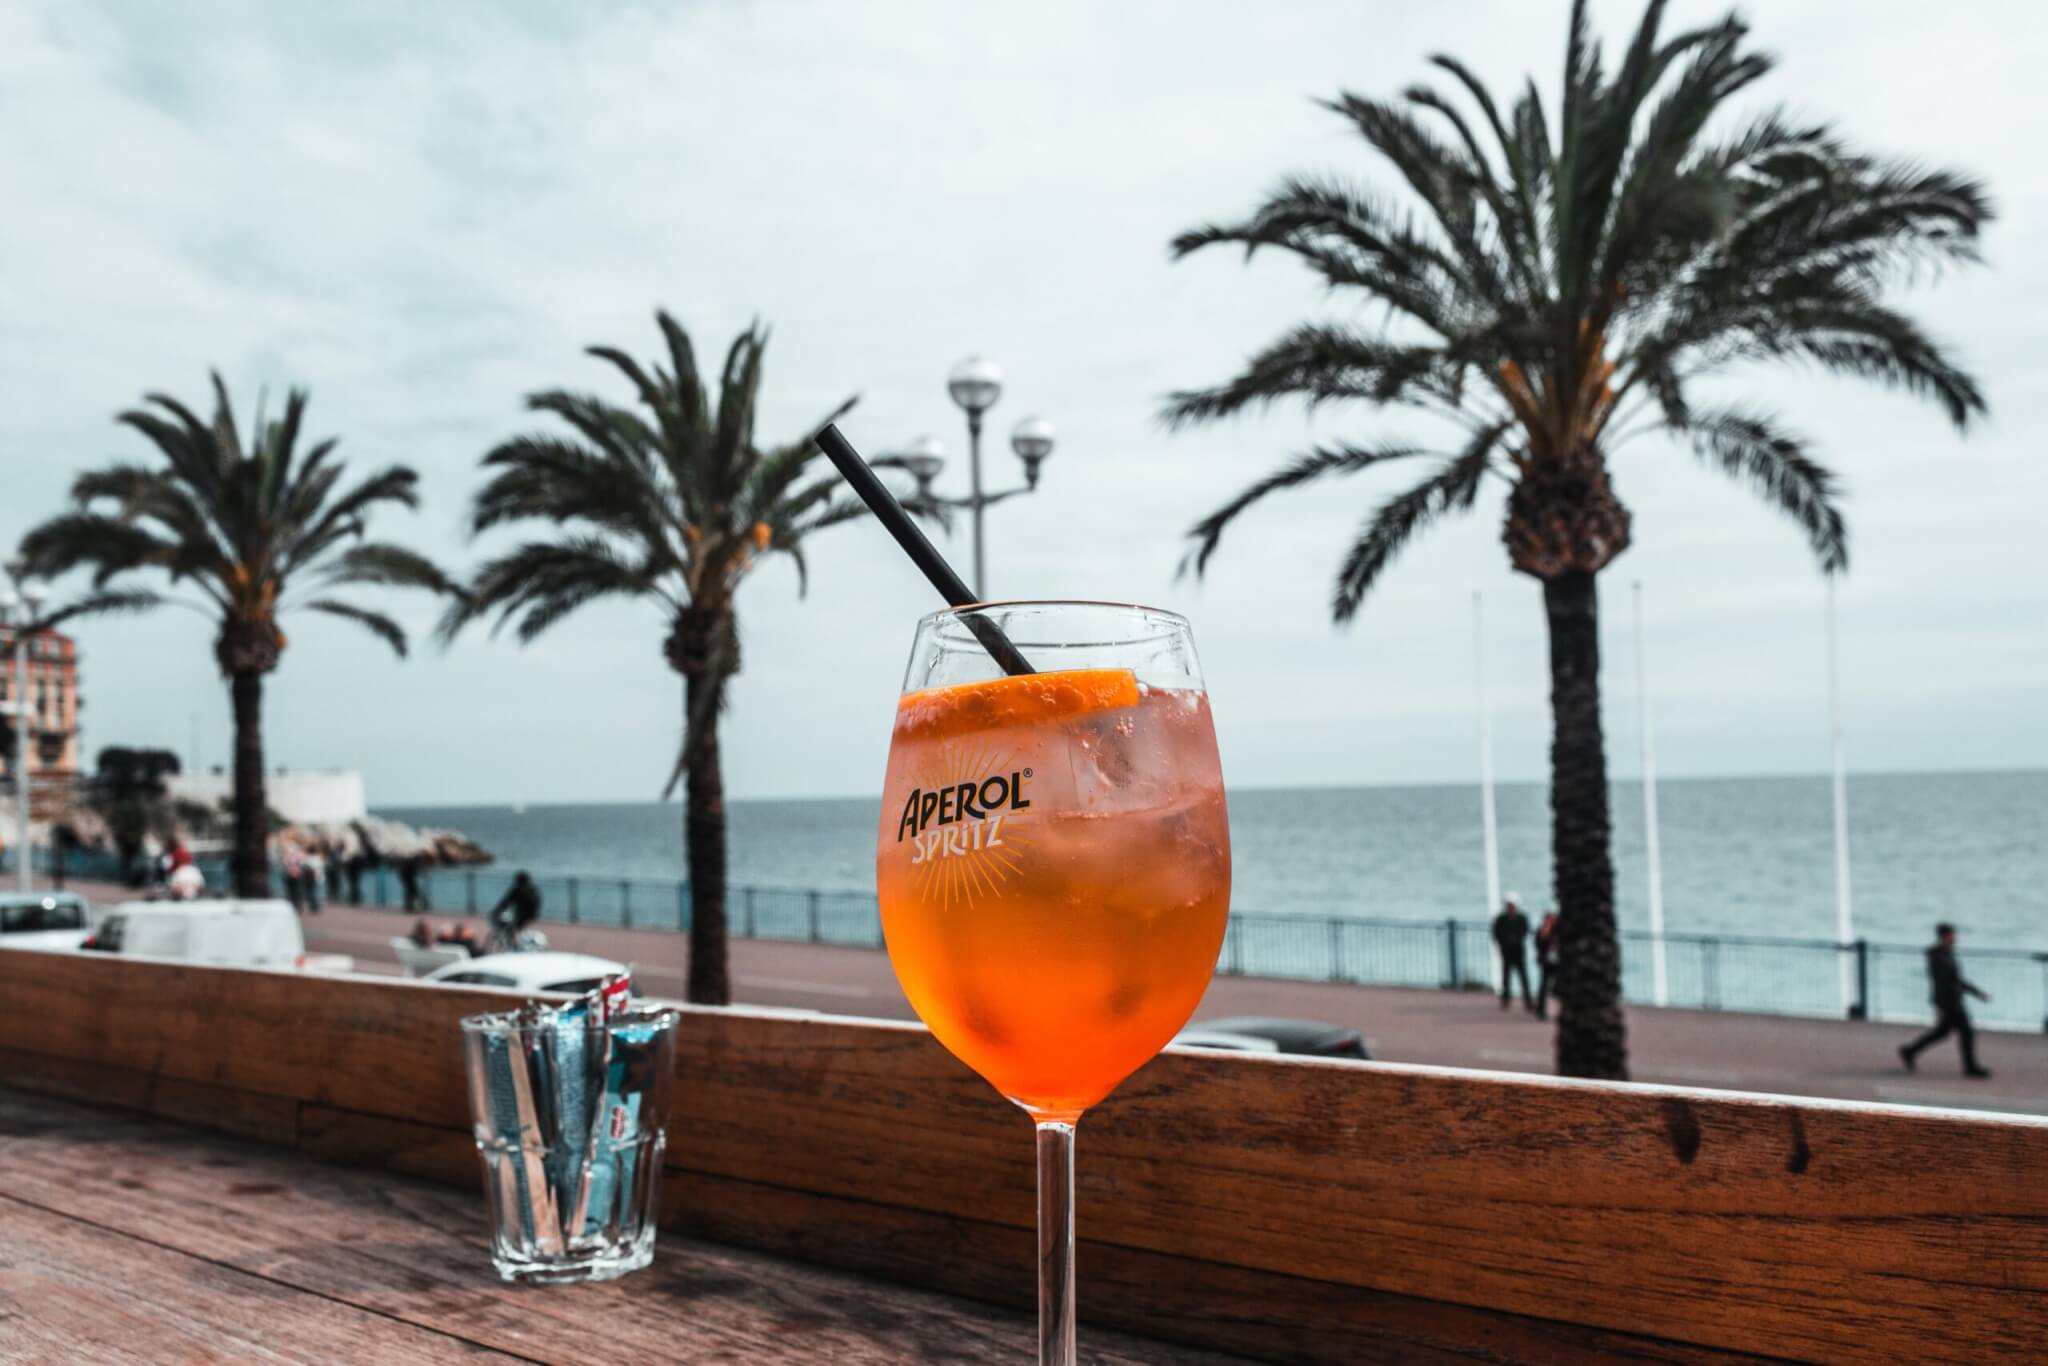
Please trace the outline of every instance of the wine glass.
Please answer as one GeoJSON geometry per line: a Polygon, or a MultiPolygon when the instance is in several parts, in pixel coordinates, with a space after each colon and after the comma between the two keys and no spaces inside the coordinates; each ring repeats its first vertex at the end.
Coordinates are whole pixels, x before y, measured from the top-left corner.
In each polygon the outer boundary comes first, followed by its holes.
{"type": "Polygon", "coordinates": [[[1225,796],[1209,706],[1186,619],[1154,608],[1083,602],[1015,602],[942,610],[919,622],[893,732],[878,845],[877,890],[891,963],[909,1000],[939,1042],[1030,1115],[1038,1128],[1040,1362],[1065,1366],[1074,1360],[1072,1149],[1080,1115],[1158,1052],[1184,1026],[1210,981],[1226,929],[1231,868],[1225,796]]]}

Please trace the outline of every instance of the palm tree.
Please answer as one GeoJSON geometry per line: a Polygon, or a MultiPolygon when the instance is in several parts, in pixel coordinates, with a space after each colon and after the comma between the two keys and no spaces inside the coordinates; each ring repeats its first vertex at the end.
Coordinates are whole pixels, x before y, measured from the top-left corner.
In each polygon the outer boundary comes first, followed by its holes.
{"type": "Polygon", "coordinates": [[[1231,521],[1269,493],[1412,458],[1432,462],[1427,475],[1368,514],[1336,574],[1333,618],[1347,623],[1403,545],[1438,518],[1474,508],[1490,474],[1507,484],[1503,537],[1512,567],[1542,581],[1551,643],[1553,861],[1563,956],[1556,1064],[1564,1075],[1626,1076],[1599,691],[1596,576],[1631,544],[1630,516],[1611,483],[1610,456],[1631,437],[1662,430],[1793,518],[1829,575],[1847,568],[1847,539],[1834,476],[1773,413],[1694,399],[1693,380],[1738,362],[1796,360],[1932,398],[1960,429],[1986,406],[1976,382],[1908,317],[1883,302],[1887,288],[1921,268],[1976,261],[1979,230],[1993,216],[1983,186],[1961,175],[1858,154],[1828,127],[1771,110],[1710,135],[1708,125],[1732,97],[1772,69],[1735,16],[1667,38],[1654,0],[1610,79],[1580,0],[1572,6],[1560,115],[1553,123],[1532,80],[1508,113],[1471,70],[1449,55],[1432,59],[1464,91],[1464,103],[1415,85],[1396,103],[1347,93],[1328,103],[1407,184],[1408,206],[1326,177],[1289,178],[1245,221],[1190,230],[1172,244],[1176,257],[1221,243],[1291,252],[1335,290],[1385,312],[1382,328],[1324,321],[1301,325],[1256,354],[1229,383],[1171,396],[1163,417],[1171,426],[1213,420],[1289,397],[1420,409],[1449,438],[1323,445],[1284,464],[1193,527],[1187,567],[1201,573],[1231,521]]]}
{"type": "MultiPolygon", "coordinates": [[[[744,576],[769,553],[788,553],[805,585],[804,542],[810,534],[863,514],[859,503],[839,496],[837,475],[806,478],[817,451],[808,435],[766,451],[755,444],[754,426],[768,333],[757,324],[738,336],[726,355],[715,406],[701,378],[687,332],[665,312],[656,312],[668,356],[650,370],[614,347],[587,349],[620,371],[638,395],[638,408],[592,396],[551,390],[530,395],[527,408],[559,418],[571,434],[525,434],[502,443],[483,458],[493,477],[476,497],[471,523],[475,532],[514,522],[543,524],[541,535],[485,563],[442,625],[448,637],[476,617],[495,614],[494,630],[510,624],[524,644],[587,603],[607,596],[651,599],[666,619],[663,657],[684,682],[683,738],[663,796],[683,782],[685,842],[691,905],[688,1000],[714,1005],[730,1001],[726,938],[726,823],[717,724],[727,685],[741,667],[735,593],[744,576]]],[[[823,421],[834,420],[854,406],[851,398],[823,421]]]]}
{"type": "Polygon", "coordinates": [[[189,584],[201,599],[131,593],[128,608],[168,602],[197,609],[217,622],[215,657],[230,685],[235,733],[233,879],[238,896],[268,894],[268,825],[261,718],[263,678],[277,667],[286,642],[277,622],[281,613],[300,607],[360,624],[405,656],[407,635],[391,617],[334,594],[354,586],[395,586],[450,592],[454,588],[427,558],[401,546],[363,539],[369,514],[382,503],[417,507],[416,474],[405,466],[392,465],[343,488],[344,464],[334,456],[339,438],[326,438],[300,451],[300,432],[309,394],[292,389],[279,419],[265,422],[259,413],[245,451],[225,384],[214,373],[214,417],[206,423],[172,396],[149,394],[145,406],[117,417],[152,441],[163,463],[113,465],[79,475],[71,490],[77,507],[40,524],[23,539],[22,552],[38,572],[50,574],[90,565],[97,590],[130,574],[160,570],[174,587],[189,584]]]}

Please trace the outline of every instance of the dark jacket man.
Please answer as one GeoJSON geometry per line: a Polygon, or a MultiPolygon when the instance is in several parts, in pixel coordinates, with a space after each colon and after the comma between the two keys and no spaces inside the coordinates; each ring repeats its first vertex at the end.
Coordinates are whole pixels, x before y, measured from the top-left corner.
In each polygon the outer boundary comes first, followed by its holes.
{"type": "Polygon", "coordinates": [[[1974,1029],[1965,1004],[1965,995],[1988,1001],[1989,996],[1962,976],[1954,954],[1956,932],[1953,925],[1943,923],[1936,926],[1937,942],[1926,950],[1931,999],[1938,1016],[1935,1026],[1915,1040],[1899,1049],[1900,1057],[1909,1071],[1915,1070],[1918,1055],[1928,1047],[1953,1033],[1958,1035],[1965,1075],[1973,1077],[1989,1077],[1989,1071],[1980,1066],[1976,1058],[1974,1029]]]}
{"type": "Polygon", "coordinates": [[[1503,972],[1500,990],[1501,1008],[1507,1009],[1511,1000],[1511,984],[1519,976],[1523,1004],[1534,1013],[1536,1009],[1530,986],[1526,949],[1530,928],[1527,916],[1520,910],[1516,896],[1509,895],[1503,908],[1492,923],[1492,935],[1501,955],[1503,972]]]}

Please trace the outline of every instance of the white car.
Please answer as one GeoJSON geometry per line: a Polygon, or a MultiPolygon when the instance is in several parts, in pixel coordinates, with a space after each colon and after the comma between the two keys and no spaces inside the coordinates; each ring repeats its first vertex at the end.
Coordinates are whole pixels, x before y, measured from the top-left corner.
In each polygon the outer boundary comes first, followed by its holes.
{"type": "Polygon", "coordinates": [[[590,955],[552,951],[535,951],[492,954],[450,963],[429,973],[421,980],[440,983],[477,985],[524,992],[547,991],[581,994],[597,988],[604,977],[629,971],[628,965],[590,955]]]}
{"type": "Polygon", "coordinates": [[[0,893],[0,946],[45,949],[78,949],[93,928],[90,910],[83,898],[69,891],[0,893]]]}

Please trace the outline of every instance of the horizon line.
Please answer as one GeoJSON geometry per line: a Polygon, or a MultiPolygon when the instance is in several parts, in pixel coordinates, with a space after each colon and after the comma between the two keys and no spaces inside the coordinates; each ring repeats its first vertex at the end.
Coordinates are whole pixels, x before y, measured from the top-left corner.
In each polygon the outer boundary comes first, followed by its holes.
{"type": "MultiPolygon", "coordinates": [[[[533,801],[500,799],[492,800],[409,801],[370,805],[370,811],[401,811],[527,807],[542,808],[666,805],[681,805],[681,798],[589,798],[533,801]]],[[[1279,793],[1436,788],[1478,788],[1478,781],[1441,779],[1382,783],[1358,782],[1234,785],[1225,782],[1226,793],[1279,793]]],[[[2008,767],[1876,769],[1847,771],[1849,779],[1909,777],[1978,777],[2018,775],[2048,775],[2048,766],[2024,765],[2008,767]]],[[[1829,770],[1759,773],[1658,774],[1657,784],[1721,782],[1832,780],[1829,770]]],[[[874,793],[830,793],[806,795],[727,797],[728,804],[800,803],[879,800],[874,793]]],[[[1495,787],[1547,787],[1547,777],[1529,778],[1495,778],[1495,787]]],[[[1609,776],[1610,786],[1642,781],[1639,773],[1609,776]]]]}

